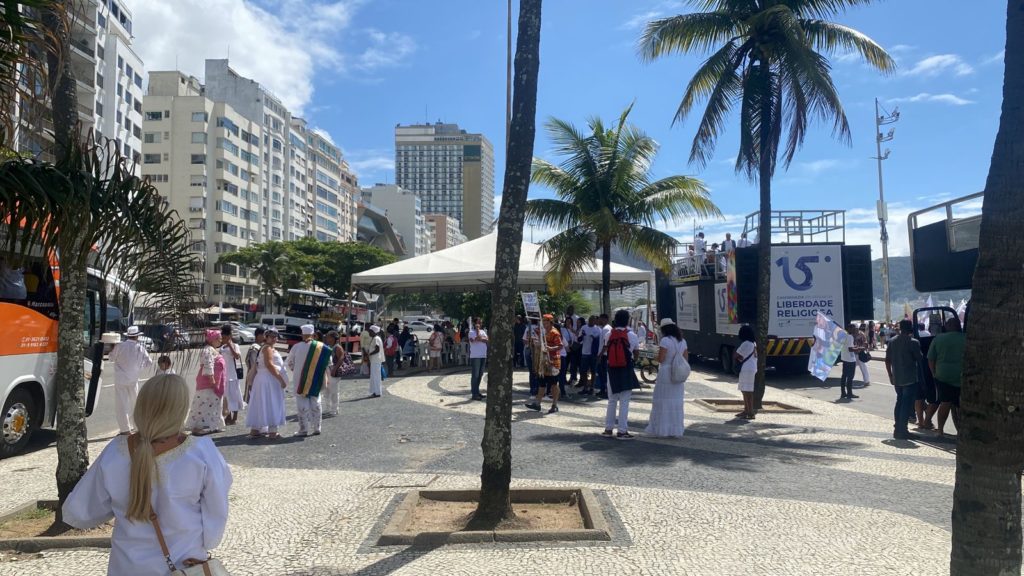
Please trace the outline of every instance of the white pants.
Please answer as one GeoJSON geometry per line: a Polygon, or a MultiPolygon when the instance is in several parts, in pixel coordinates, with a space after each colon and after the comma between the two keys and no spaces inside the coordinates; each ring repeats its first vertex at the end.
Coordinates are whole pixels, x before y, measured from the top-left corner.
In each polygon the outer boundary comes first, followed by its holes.
{"type": "Polygon", "coordinates": [[[115,409],[117,422],[121,433],[129,433],[135,429],[133,418],[133,413],[138,393],[138,382],[130,384],[115,384],[115,409]]]}
{"type": "Polygon", "coordinates": [[[616,413],[618,407],[618,432],[623,433],[628,432],[628,420],[629,406],[632,390],[629,390],[618,393],[613,393],[610,384],[607,387],[608,403],[606,412],[605,429],[610,431],[615,427],[616,419],[616,413]]]}
{"type": "Polygon", "coordinates": [[[323,413],[330,415],[337,415],[338,409],[340,391],[341,379],[336,377],[328,377],[327,381],[321,394],[323,398],[323,413]]]}
{"type": "Polygon", "coordinates": [[[382,381],[381,368],[382,362],[379,360],[371,359],[369,371],[369,389],[371,395],[382,395],[382,381]]]}
{"type": "Polygon", "coordinates": [[[300,434],[317,432],[321,431],[322,414],[321,405],[321,401],[319,396],[312,397],[300,396],[296,396],[297,416],[300,434]]]}
{"type": "Polygon", "coordinates": [[[870,377],[868,372],[867,365],[858,358],[855,362],[860,370],[862,377],[862,381],[866,384],[870,384],[870,377]]]}

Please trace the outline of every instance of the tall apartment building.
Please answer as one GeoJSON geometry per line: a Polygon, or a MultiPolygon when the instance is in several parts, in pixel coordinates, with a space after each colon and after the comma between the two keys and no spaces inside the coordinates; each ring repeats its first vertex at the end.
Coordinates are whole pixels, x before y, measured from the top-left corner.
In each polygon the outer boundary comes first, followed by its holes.
{"type": "Polygon", "coordinates": [[[217,262],[220,256],[263,240],[264,205],[262,190],[264,165],[261,158],[262,126],[234,109],[230,104],[215,101],[206,96],[199,80],[176,71],[151,72],[148,92],[144,104],[142,167],[143,174],[187,221],[193,236],[193,250],[201,255],[202,269],[199,273],[202,293],[210,300],[240,305],[259,299],[259,285],[246,269],[217,262]]]}
{"type": "Polygon", "coordinates": [[[308,128],[305,119],[293,118],[292,127],[302,135],[302,144],[306,154],[308,167],[307,208],[310,214],[310,233],[320,241],[356,241],[357,204],[354,191],[358,189],[358,183],[343,157],[341,149],[320,131],[308,128]]]}
{"type": "MultiPolygon", "coordinates": [[[[133,50],[132,15],[122,0],[82,0],[75,3],[70,40],[70,62],[76,78],[78,103],[78,113],[84,135],[93,130],[97,140],[110,139],[124,156],[137,162],[141,157],[142,103],[143,93],[143,63],[133,50]]],[[[36,125],[19,122],[18,147],[20,151],[48,160],[52,160],[52,124],[48,119],[40,123],[32,120],[36,125]]],[[[19,103],[19,110],[25,110],[24,106],[30,106],[34,103],[19,103]]],[[[29,113],[24,118],[32,118],[36,114],[29,113]]]]}
{"type": "Polygon", "coordinates": [[[363,202],[383,210],[393,226],[396,232],[400,235],[405,248],[403,259],[428,254],[432,251],[432,241],[429,234],[422,209],[422,200],[414,192],[403,189],[396,185],[376,184],[372,187],[362,189],[362,198],[363,202]]]}
{"type": "Polygon", "coordinates": [[[396,184],[417,194],[421,199],[424,212],[444,214],[459,220],[464,234],[472,240],[490,232],[494,217],[494,159],[493,148],[489,140],[481,134],[468,133],[457,125],[438,122],[434,124],[395,126],[395,146],[396,184]]]}
{"type": "Polygon", "coordinates": [[[428,233],[432,240],[432,251],[443,250],[465,242],[467,238],[461,231],[460,222],[456,219],[443,214],[426,214],[424,217],[427,227],[428,233]]]}

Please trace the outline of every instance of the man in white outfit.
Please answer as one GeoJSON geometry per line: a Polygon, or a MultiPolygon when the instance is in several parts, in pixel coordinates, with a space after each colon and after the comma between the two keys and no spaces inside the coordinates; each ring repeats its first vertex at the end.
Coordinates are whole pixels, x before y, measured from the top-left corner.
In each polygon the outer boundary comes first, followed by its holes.
{"type": "Polygon", "coordinates": [[[141,371],[153,365],[153,361],[139,340],[141,332],[138,326],[131,326],[126,333],[126,340],[116,345],[110,353],[107,359],[115,365],[115,410],[121,436],[129,434],[135,429],[133,419],[133,413],[138,393],[138,383],[141,371]]]}
{"type": "Polygon", "coordinates": [[[322,413],[321,399],[319,395],[321,389],[326,382],[326,371],[321,374],[314,369],[306,366],[309,355],[315,348],[326,346],[322,343],[313,341],[313,335],[316,329],[312,324],[301,325],[302,341],[294,345],[289,352],[287,360],[287,365],[292,381],[293,391],[295,395],[299,431],[294,436],[301,437],[321,435],[322,413]]]}
{"type": "Polygon", "coordinates": [[[376,325],[372,325],[369,330],[373,336],[370,344],[368,350],[370,360],[369,367],[369,379],[370,397],[376,398],[381,396],[382,392],[382,379],[381,368],[384,360],[383,347],[383,342],[379,334],[381,328],[376,325]]]}

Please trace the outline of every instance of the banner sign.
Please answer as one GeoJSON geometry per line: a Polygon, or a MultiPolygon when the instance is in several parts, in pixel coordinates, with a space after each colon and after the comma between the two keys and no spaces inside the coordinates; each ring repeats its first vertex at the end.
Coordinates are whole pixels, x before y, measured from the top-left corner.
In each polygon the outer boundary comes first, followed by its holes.
{"type": "Polygon", "coordinates": [[[824,382],[828,377],[841,352],[842,346],[847,337],[847,332],[822,313],[818,313],[813,331],[815,342],[811,349],[808,364],[808,370],[815,377],[824,382]]]}
{"type": "Polygon", "coordinates": [[[741,324],[731,322],[729,317],[728,304],[728,289],[727,282],[720,282],[715,284],[715,316],[716,332],[720,334],[733,335],[738,335],[741,324]]]}
{"type": "Polygon", "coordinates": [[[692,330],[700,330],[698,288],[695,284],[694,286],[676,287],[676,322],[681,329],[692,330]]]}
{"type": "Polygon", "coordinates": [[[845,323],[843,306],[844,300],[841,245],[793,245],[789,246],[773,246],[771,250],[772,266],[770,287],[769,334],[780,337],[805,337],[815,328],[817,315],[821,312],[841,326],[845,323]]]}
{"type": "Polygon", "coordinates": [[[736,263],[735,250],[728,251],[727,259],[726,274],[727,296],[727,308],[729,323],[734,324],[738,322],[738,316],[737,305],[738,301],[736,285],[736,263]]]}
{"type": "Polygon", "coordinates": [[[541,314],[537,292],[521,292],[521,295],[527,318],[540,318],[541,314]]]}

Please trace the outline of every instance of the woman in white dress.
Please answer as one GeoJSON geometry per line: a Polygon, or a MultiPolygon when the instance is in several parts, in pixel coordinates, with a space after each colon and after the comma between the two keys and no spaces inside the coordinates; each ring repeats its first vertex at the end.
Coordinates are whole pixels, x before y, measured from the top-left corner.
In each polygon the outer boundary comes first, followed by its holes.
{"type": "Polygon", "coordinates": [[[237,423],[238,412],[245,408],[245,404],[241,386],[242,382],[238,375],[243,366],[243,360],[239,346],[233,340],[232,325],[226,324],[221,329],[221,344],[220,351],[225,361],[225,370],[226,391],[225,395],[226,411],[225,420],[227,425],[233,425],[237,423]]]}
{"type": "Polygon", "coordinates": [[[677,325],[671,319],[665,318],[660,323],[661,338],[658,355],[659,368],[653,393],[650,419],[644,434],[661,437],[682,437],[684,433],[684,383],[672,383],[671,370],[672,360],[676,354],[680,354],[688,361],[687,345],[677,325]]]}
{"type": "Polygon", "coordinates": [[[207,559],[208,551],[218,546],[224,534],[228,512],[228,495],[232,482],[230,470],[212,440],[182,434],[183,426],[189,407],[189,391],[184,379],[176,375],[161,375],[149,379],[141,388],[134,410],[134,418],[138,431],[132,435],[115,437],[106,447],[74,489],[63,506],[63,520],[75,528],[89,529],[114,518],[114,526],[108,568],[109,575],[165,576],[169,571],[151,520],[155,513],[172,559],[178,569],[207,559]]]}
{"type": "Polygon", "coordinates": [[[268,330],[265,334],[265,342],[261,349],[257,364],[257,372],[253,382],[245,424],[250,428],[249,438],[260,438],[265,429],[267,438],[274,439],[281,438],[277,429],[285,424],[285,399],[284,390],[287,386],[287,378],[283,359],[275,347],[279,335],[276,330],[268,330]]]}
{"type": "Polygon", "coordinates": [[[739,373],[738,388],[742,393],[744,404],[744,410],[736,414],[737,418],[750,420],[755,418],[756,412],[753,399],[758,360],[756,352],[756,341],[754,331],[750,325],[743,325],[738,334],[741,343],[734,353],[734,365],[739,365],[739,373]]]}
{"type": "Polygon", "coordinates": [[[219,330],[211,329],[206,332],[207,345],[201,350],[199,372],[196,378],[196,386],[190,414],[190,425],[193,435],[200,435],[223,431],[225,424],[222,406],[225,393],[225,361],[220,352],[221,334],[219,330]]]}

